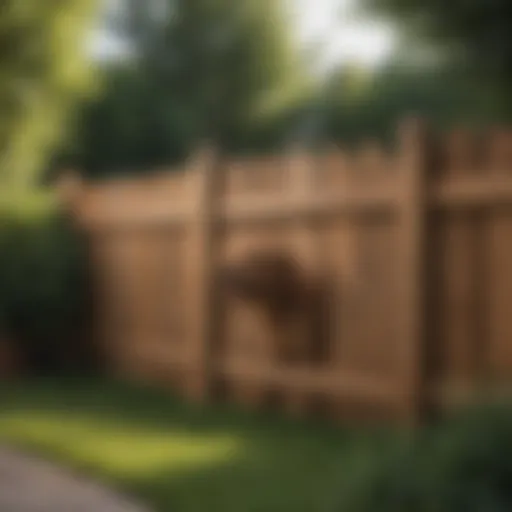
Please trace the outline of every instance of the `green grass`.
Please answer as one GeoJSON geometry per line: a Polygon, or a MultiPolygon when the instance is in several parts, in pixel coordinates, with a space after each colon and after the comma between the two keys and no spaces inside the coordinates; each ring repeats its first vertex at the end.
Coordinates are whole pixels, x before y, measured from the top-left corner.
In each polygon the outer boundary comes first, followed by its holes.
{"type": "Polygon", "coordinates": [[[95,477],[144,501],[159,511],[184,512],[329,512],[339,491],[339,484],[360,444],[365,445],[366,436],[350,434],[332,426],[307,423],[296,423],[282,419],[258,416],[221,407],[199,408],[187,405],[161,392],[132,388],[119,384],[94,382],[61,381],[12,384],[0,390],[0,441],[27,449],[95,477]]]}

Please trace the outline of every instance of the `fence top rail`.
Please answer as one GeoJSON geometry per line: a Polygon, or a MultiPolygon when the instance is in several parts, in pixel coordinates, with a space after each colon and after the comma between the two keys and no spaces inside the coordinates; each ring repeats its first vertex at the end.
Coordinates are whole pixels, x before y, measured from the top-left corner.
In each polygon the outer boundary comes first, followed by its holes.
{"type": "MultiPolygon", "coordinates": [[[[331,146],[317,153],[298,150],[282,154],[234,157],[223,160],[214,173],[215,187],[209,192],[215,200],[215,216],[221,220],[232,221],[254,220],[334,212],[363,212],[397,206],[401,188],[400,155],[411,150],[421,152],[421,158],[429,159],[425,180],[428,207],[491,204],[512,200],[512,132],[506,129],[490,130],[483,136],[466,129],[455,129],[430,140],[427,147],[412,134],[414,127],[403,125],[396,145],[391,150],[374,141],[367,141],[353,150],[331,146]],[[292,199],[295,189],[295,179],[302,180],[304,165],[308,168],[310,187],[302,195],[300,204],[292,199]]],[[[178,169],[160,169],[143,177],[114,178],[100,183],[90,183],[74,179],[62,180],[62,195],[71,198],[79,217],[99,226],[121,224],[147,225],[153,223],[180,223],[193,213],[201,200],[197,181],[194,176],[203,174],[207,168],[215,165],[215,152],[198,151],[178,169]]]]}

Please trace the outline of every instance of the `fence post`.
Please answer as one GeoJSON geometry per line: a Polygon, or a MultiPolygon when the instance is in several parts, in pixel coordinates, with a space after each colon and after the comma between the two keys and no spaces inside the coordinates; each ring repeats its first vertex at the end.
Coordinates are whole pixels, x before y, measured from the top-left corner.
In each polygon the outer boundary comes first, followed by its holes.
{"type": "MultiPolygon", "coordinates": [[[[315,191],[315,175],[317,160],[314,156],[300,149],[296,149],[291,152],[288,159],[289,171],[290,187],[293,197],[293,201],[297,203],[299,212],[303,203],[314,197],[315,191]]],[[[294,237],[295,247],[300,254],[299,257],[302,263],[306,265],[308,272],[312,268],[316,269],[318,254],[318,247],[314,231],[311,226],[310,218],[299,217],[293,221],[295,222],[294,237]]]]}
{"type": "Polygon", "coordinates": [[[188,170],[190,174],[192,200],[194,205],[188,233],[189,252],[187,264],[190,272],[187,292],[189,297],[188,312],[189,335],[185,341],[187,345],[187,365],[185,383],[185,392],[188,398],[201,402],[209,395],[210,379],[210,356],[212,346],[213,328],[214,259],[215,225],[215,204],[218,175],[216,152],[210,147],[203,146],[193,156],[188,170]]]}
{"type": "MultiPolygon", "coordinates": [[[[300,147],[293,147],[288,157],[289,189],[293,200],[299,213],[302,204],[311,198],[315,192],[315,166],[317,161],[311,154],[300,147]]],[[[318,243],[310,218],[299,216],[293,220],[292,238],[293,252],[297,255],[298,263],[310,278],[318,269],[318,243]]],[[[285,402],[288,412],[293,415],[300,416],[306,413],[313,398],[306,392],[294,389],[289,392],[285,402]]],[[[284,336],[310,336],[310,326],[301,323],[305,318],[295,319],[299,324],[284,336]]],[[[302,341],[296,338],[295,342],[299,343],[302,341]]]]}
{"type": "Polygon", "coordinates": [[[400,368],[404,403],[401,411],[407,421],[413,425],[420,421],[423,408],[424,393],[425,337],[425,295],[426,259],[425,255],[427,230],[427,196],[428,150],[425,126],[417,119],[407,119],[400,126],[398,136],[399,151],[398,156],[398,163],[402,187],[400,201],[400,220],[401,232],[400,263],[398,276],[400,285],[399,332],[399,339],[401,355],[400,368]]]}

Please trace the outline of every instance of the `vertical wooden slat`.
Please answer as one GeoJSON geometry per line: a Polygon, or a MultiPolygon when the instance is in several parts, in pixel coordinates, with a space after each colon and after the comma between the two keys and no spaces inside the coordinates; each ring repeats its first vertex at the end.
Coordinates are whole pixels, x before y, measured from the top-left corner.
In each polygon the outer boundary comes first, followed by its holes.
{"type": "Polygon", "coordinates": [[[209,373],[209,360],[214,326],[213,321],[213,305],[215,260],[214,255],[215,202],[217,189],[216,185],[220,179],[218,172],[220,168],[212,148],[202,148],[192,159],[189,178],[195,202],[191,220],[188,226],[188,302],[189,313],[187,317],[189,338],[187,342],[187,357],[188,365],[186,381],[184,388],[188,397],[197,400],[203,400],[208,396],[210,378],[209,373]]]}
{"type": "MultiPolygon", "coordinates": [[[[316,192],[315,181],[315,162],[312,156],[300,151],[295,150],[289,155],[290,191],[293,200],[299,202],[306,201],[316,192]]],[[[314,227],[308,222],[302,219],[294,222],[292,229],[292,250],[306,276],[311,276],[317,271],[318,263],[318,241],[314,233],[314,227]]],[[[300,391],[290,391],[285,402],[289,411],[293,414],[301,414],[307,411],[310,397],[300,391]]],[[[292,326],[291,332],[283,334],[290,336],[310,336],[308,328],[299,324],[292,326]]],[[[296,318],[295,322],[303,322],[306,318],[296,318]]],[[[296,339],[297,344],[302,340],[296,339]]],[[[305,313],[312,313],[310,310],[305,313]]]]}
{"type": "Polygon", "coordinates": [[[492,381],[498,385],[509,384],[512,373],[512,323],[511,319],[512,287],[512,213],[509,209],[494,212],[492,219],[489,241],[489,252],[491,260],[489,267],[490,274],[489,321],[489,334],[487,342],[488,358],[488,371],[492,381]]]}
{"type": "Polygon", "coordinates": [[[481,216],[472,212],[455,212],[439,216],[435,226],[436,246],[435,263],[438,275],[435,285],[437,294],[431,308],[435,309],[436,346],[435,347],[436,365],[434,378],[441,379],[441,384],[470,386],[479,378],[482,362],[480,346],[485,336],[485,326],[483,322],[485,316],[485,298],[486,265],[483,247],[485,243],[485,225],[481,216]]]}
{"type": "Polygon", "coordinates": [[[401,232],[401,245],[398,256],[401,260],[400,309],[398,332],[401,356],[401,373],[403,393],[403,412],[406,419],[413,423],[420,418],[423,387],[423,357],[424,353],[425,305],[424,299],[425,283],[426,214],[426,194],[427,162],[425,129],[417,119],[410,119],[403,123],[399,131],[398,165],[402,178],[402,201],[400,214],[401,232]]]}

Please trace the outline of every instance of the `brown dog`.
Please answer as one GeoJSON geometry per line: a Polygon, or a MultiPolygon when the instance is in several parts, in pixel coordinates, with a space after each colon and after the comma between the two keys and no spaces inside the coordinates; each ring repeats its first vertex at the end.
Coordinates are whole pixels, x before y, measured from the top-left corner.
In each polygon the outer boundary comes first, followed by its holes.
{"type": "Polygon", "coordinates": [[[222,272],[221,279],[224,289],[231,293],[251,307],[258,308],[264,315],[274,338],[274,351],[277,358],[282,361],[292,362],[313,363],[322,361],[326,359],[328,316],[329,304],[327,300],[326,285],[316,276],[308,275],[291,256],[279,251],[255,252],[237,263],[227,267],[222,272]]]}

